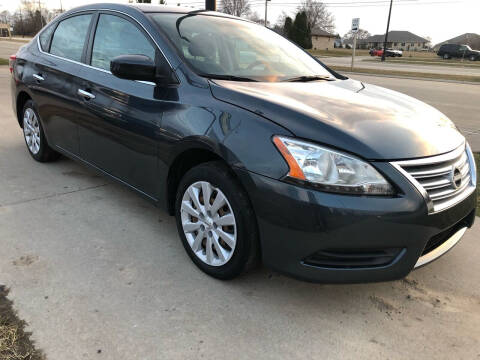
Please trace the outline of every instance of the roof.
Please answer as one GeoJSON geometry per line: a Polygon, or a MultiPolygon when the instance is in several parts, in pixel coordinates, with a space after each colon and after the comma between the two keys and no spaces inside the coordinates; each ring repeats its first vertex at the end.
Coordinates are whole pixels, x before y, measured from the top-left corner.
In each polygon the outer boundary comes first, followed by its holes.
{"type": "MultiPolygon", "coordinates": [[[[390,31],[388,34],[388,41],[391,42],[429,42],[429,40],[414,34],[408,31],[390,31]]],[[[383,42],[385,37],[385,33],[381,35],[374,35],[366,39],[359,41],[363,43],[378,42],[383,42]]]]}
{"type": "Polygon", "coordinates": [[[466,33],[464,34],[456,37],[437,44],[434,47],[435,49],[440,47],[441,45],[449,43],[450,44],[460,44],[458,45],[465,44],[471,46],[473,49],[478,48],[480,48],[480,36],[479,34],[471,33],[466,33]]]}
{"type": "Polygon", "coordinates": [[[181,13],[186,14],[200,12],[203,14],[234,18],[238,18],[234,16],[219,12],[204,10],[200,8],[174,6],[160,5],[141,3],[130,3],[126,4],[116,3],[93,3],[73,8],[62,14],[64,16],[79,11],[109,9],[119,11],[126,11],[130,10],[137,11],[144,13],[166,12],[167,13],[181,13]]]}
{"type": "Polygon", "coordinates": [[[337,35],[329,33],[329,32],[320,29],[316,29],[311,32],[312,37],[313,36],[317,36],[330,37],[336,37],[337,35]]]}

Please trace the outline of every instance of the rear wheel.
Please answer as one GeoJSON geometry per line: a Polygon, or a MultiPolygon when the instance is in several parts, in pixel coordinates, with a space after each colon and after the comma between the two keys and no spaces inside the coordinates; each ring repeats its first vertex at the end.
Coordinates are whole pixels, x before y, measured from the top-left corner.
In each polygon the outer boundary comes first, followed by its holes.
{"type": "Polygon", "coordinates": [[[203,271],[209,275],[219,279],[231,279],[246,271],[256,263],[258,252],[258,238],[255,218],[247,195],[229,169],[222,162],[208,162],[195,167],[187,172],[181,181],[177,192],[175,212],[178,230],[183,244],[192,261],[203,271]]]}
{"type": "Polygon", "coordinates": [[[28,100],[25,104],[22,112],[23,116],[22,120],[23,122],[23,132],[26,145],[30,154],[36,161],[45,162],[56,160],[59,156],[59,154],[49,147],[36,109],[35,104],[32,100],[28,100]]]}
{"type": "Polygon", "coordinates": [[[469,59],[472,61],[475,61],[477,59],[475,55],[471,55],[469,59]]]}
{"type": "Polygon", "coordinates": [[[450,58],[449,54],[445,53],[443,56],[443,60],[444,59],[446,60],[450,58]]]}

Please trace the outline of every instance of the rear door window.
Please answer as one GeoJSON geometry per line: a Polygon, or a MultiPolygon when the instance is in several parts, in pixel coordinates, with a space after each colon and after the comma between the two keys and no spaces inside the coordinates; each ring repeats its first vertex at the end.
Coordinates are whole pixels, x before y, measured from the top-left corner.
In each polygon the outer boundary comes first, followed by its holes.
{"type": "Polygon", "coordinates": [[[51,43],[50,49],[50,53],[64,58],[80,62],[81,61],[86,37],[88,32],[89,26],[92,18],[92,14],[85,14],[68,18],[60,22],[54,33],[51,43]]]}
{"type": "Polygon", "coordinates": [[[120,55],[144,55],[149,57],[150,59],[155,60],[155,48],[139,28],[129,21],[121,17],[113,15],[102,14],[99,19],[95,35],[92,52],[91,65],[100,69],[110,70],[110,63],[113,58],[120,55]]]}
{"type": "Polygon", "coordinates": [[[50,25],[39,35],[40,45],[41,49],[46,52],[48,52],[48,50],[50,38],[53,32],[54,29],[55,31],[55,27],[54,25],[50,25]]]}

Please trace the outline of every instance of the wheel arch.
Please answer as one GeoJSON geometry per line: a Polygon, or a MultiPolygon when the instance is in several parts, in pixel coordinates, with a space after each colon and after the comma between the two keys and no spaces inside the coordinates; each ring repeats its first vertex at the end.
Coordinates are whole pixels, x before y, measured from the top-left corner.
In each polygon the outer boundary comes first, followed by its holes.
{"type": "MultiPolygon", "coordinates": [[[[167,210],[170,215],[174,215],[176,194],[178,186],[184,174],[194,167],[200,164],[211,161],[222,161],[227,167],[231,169],[231,166],[219,146],[215,146],[204,139],[189,139],[184,141],[178,146],[171,159],[166,180],[166,184],[165,205],[167,210]]],[[[232,175],[236,176],[234,172],[232,170],[232,175]]]]}
{"type": "Polygon", "coordinates": [[[20,127],[23,128],[22,114],[25,103],[29,100],[33,100],[31,96],[25,90],[21,90],[17,95],[16,100],[16,112],[17,120],[19,124],[20,127]]]}

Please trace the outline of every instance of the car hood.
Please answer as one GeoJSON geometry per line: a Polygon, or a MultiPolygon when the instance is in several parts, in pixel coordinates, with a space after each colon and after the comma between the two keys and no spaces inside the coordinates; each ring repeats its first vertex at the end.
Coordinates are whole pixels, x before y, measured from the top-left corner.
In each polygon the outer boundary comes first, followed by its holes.
{"type": "Polygon", "coordinates": [[[434,108],[416,99],[394,91],[350,79],[346,80],[306,82],[302,83],[290,82],[240,82],[217,80],[211,82],[212,93],[215,98],[256,113],[286,128],[296,136],[350,152],[371,160],[393,160],[431,156],[451,151],[461,145],[465,141],[452,122],[443,114],[434,108]]]}

